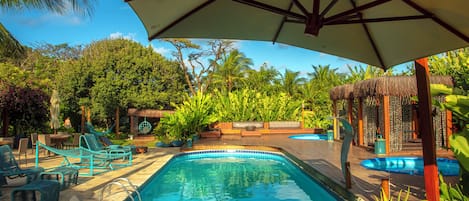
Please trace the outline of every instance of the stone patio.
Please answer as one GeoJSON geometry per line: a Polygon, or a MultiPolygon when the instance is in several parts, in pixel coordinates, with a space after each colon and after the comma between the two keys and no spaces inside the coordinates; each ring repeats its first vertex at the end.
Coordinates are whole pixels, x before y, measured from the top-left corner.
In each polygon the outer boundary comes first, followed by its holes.
{"type": "MultiPolygon", "coordinates": [[[[235,140],[209,139],[202,139],[194,143],[193,150],[206,149],[234,149],[247,148],[241,145],[248,145],[248,148],[252,148],[273,147],[282,149],[296,157],[320,172],[341,186],[345,186],[344,180],[340,168],[340,156],[341,142],[313,141],[288,139],[288,135],[264,135],[261,137],[245,137],[235,140]]],[[[82,201],[93,200],[99,200],[101,196],[101,192],[104,186],[117,178],[128,178],[133,184],[140,186],[169,160],[175,155],[184,151],[191,151],[188,149],[175,148],[149,148],[147,153],[134,155],[134,162],[132,166],[102,173],[91,177],[83,176],[79,176],[78,185],[74,185],[60,192],[60,200],[82,201]]],[[[365,159],[377,157],[372,151],[359,147],[352,147],[349,154],[349,159],[351,166],[351,171],[353,178],[351,192],[365,200],[374,200],[373,195],[379,196],[381,180],[384,178],[389,178],[391,185],[391,193],[396,197],[400,190],[406,191],[409,187],[411,194],[411,200],[421,200],[425,198],[424,191],[424,180],[422,176],[415,176],[389,173],[378,171],[368,170],[360,166],[360,162],[365,159]]],[[[40,166],[46,168],[58,166],[63,159],[58,156],[52,156],[48,157],[41,154],[39,161],[40,166]]],[[[12,189],[16,186],[24,184],[24,179],[17,179],[13,180],[9,180],[9,185],[0,188],[3,195],[0,200],[10,200],[9,196],[12,189]]],[[[110,192],[104,192],[105,200],[122,200],[127,194],[118,188],[112,188],[110,192]]],[[[20,162],[22,168],[34,166],[34,157],[28,149],[28,164],[26,165],[23,159],[20,162]]],[[[451,152],[443,150],[439,150],[438,155],[444,157],[452,156],[451,152]]],[[[398,155],[422,155],[417,152],[415,153],[403,153],[398,155]]],[[[450,176],[447,180],[453,183],[458,179],[450,176]]]]}

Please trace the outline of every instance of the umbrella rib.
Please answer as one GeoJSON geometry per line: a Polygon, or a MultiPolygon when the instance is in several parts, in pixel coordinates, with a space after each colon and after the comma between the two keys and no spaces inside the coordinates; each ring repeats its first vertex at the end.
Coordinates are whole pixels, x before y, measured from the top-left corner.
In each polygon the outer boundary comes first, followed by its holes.
{"type": "Polygon", "coordinates": [[[332,0],[325,9],[321,12],[320,17],[322,20],[324,17],[337,2],[339,0],[332,0]]]}
{"type": "Polygon", "coordinates": [[[185,14],[158,32],[150,36],[149,39],[150,41],[156,38],[160,35],[165,32],[169,29],[176,25],[180,22],[187,18],[201,9],[216,1],[214,0],[209,0],[207,1],[193,9],[189,12],[185,14]]]}
{"type": "Polygon", "coordinates": [[[333,21],[342,19],[347,16],[351,14],[357,13],[363,10],[369,9],[370,8],[375,7],[382,4],[387,2],[391,0],[377,0],[372,2],[356,7],[353,9],[346,11],[343,12],[327,18],[325,18],[324,23],[325,24],[329,23],[333,21]]]}
{"type": "Polygon", "coordinates": [[[285,16],[302,20],[306,20],[306,17],[302,15],[289,11],[266,4],[252,0],[233,0],[233,1],[250,6],[254,7],[274,13],[285,16]]]}
{"type": "MultiPolygon", "coordinates": [[[[304,15],[306,16],[310,15],[310,14],[306,8],[297,0],[292,0],[292,1],[295,5],[295,6],[299,8],[304,15]]],[[[290,12],[290,9],[289,10],[290,12]]]]}
{"type": "Polygon", "coordinates": [[[431,19],[440,25],[447,30],[460,38],[466,42],[469,43],[469,36],[467,36],[452,26],[448,24],[439,18],[437,17],[432,13],[423,8],[417,4],[408,0],[404,0],[404,2],[416,10],[427,16],[431,16],[431,19]]]}
{"type": "MultiPolygon", "coordinates": [[[[275,34],[273,39],[272,40],[272,41],[274,45],[277,40],[280,33],[283,28],[284,24],[287,20],[287,16],[283,16],[282,22],[281,23],[275,34]]],[[[291,11],[292,6],[293,8],[293,3],[291,2],[288,8],[288,11],[291,11]]]]}
{"type": "Polygon", "coordinates": [[[431,18],[430,16],[422,15],[418,15],[414,16],[406,16],[396,17],[378,18],[368,19],[348,20],[338,20],[330,22],[324,25],[334,25],[347,24],[366,23],[383,22],[392,21],[396,21],[413,20],[422,19],[431,18]]]}

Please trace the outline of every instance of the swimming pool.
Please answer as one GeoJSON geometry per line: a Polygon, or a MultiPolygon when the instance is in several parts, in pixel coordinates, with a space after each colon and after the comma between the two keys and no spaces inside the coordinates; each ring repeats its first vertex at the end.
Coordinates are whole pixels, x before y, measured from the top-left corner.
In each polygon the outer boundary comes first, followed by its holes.
{"type": "Polygon", "coordinates": [[[343,200],[343,199],[314,180],[288,159],[279,154],[257,151],[207,151],[191,153],[187,153],[177,156],[172,159],[160,170],[151,177],[139,190],[143,200],[273,200],[343,200]]]}
{"type": "MultiPolygon", "coordinates": [[[[423,175],[424,171],[424,163],[422,157],[387,157],[385,158],[376,158],[364,160],[361,163],[362,166],[368,169],[378,170],[390,172],[394,173],[398,173],[414,175],[423,175]]],[[[457,160],[448,159],[444,158],[436,158],[437,162],[438,170],[442,175],[447,176],[459,176],[459,164],[457,160]]]]}
{"type": "Polygon", "coordinates": [[[300,135],[293,135],[288,137],[292,139],[303,140],[328,140],[328,138],[326,134],[302,134],[300,135]]]}

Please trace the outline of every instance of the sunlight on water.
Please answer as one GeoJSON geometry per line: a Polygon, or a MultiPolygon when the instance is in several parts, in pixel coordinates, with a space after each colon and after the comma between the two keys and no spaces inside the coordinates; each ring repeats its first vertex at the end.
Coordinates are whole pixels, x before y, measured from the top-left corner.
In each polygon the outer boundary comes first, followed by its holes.
{"type": "Polygon", "coordinates": [[[141,192],[143,200],[261,200],[341,200],[327,190],[322,187],[284,157],[275,154],[257,153],[235,152],[205,152],[201,153],[184,155],[177,157],[172,160],[145,185],[141,192]]]}

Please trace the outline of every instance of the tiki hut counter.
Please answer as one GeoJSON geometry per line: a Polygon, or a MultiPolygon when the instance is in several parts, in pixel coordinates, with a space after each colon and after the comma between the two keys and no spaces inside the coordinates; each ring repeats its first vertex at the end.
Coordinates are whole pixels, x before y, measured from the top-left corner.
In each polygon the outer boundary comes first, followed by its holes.
{"type": "MultiPolygon", "coordinates": [[[[330,97],[333,102],[333,115],[347,119],[354,127],[356,133],[354,143],[355,145],[373,148],[377,139],[383,138],[385,142],[385,154],[402,151],[421,150],[421,144],[420,135],[418,129],[418,116],[417,103],[413,97],[417,96],[416,76],[393,76],[391,77],[383,77],[361,81],[354,84],[350,84],[334,87],[330,92],[330,97]]],[[[452,121],[452,116],[450,111],[441,111],[438,107],[433,107],[433,120],[437,149],[440,148],[448,147],[448,137],[451,133],[452,121]]],[[[433,84],[443,84],[450,87],[454,86],[451,76],[432,76],[429,81],[433,84]]],[[[341,137],[337,121],[334,121],[334,135],[336,139],[341,137]]],[[[432,97],[442,101],[445,97],[432,97]]]]}

